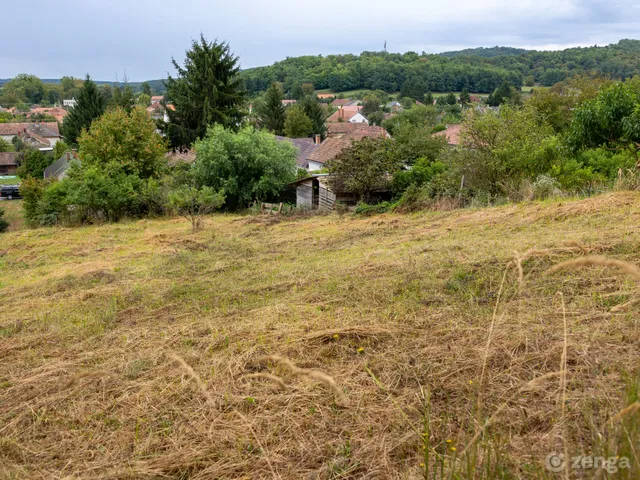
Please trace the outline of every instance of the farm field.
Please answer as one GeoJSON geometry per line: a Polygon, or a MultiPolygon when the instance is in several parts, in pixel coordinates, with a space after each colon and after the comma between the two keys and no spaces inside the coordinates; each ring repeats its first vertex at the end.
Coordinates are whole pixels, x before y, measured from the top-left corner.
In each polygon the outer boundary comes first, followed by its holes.
{"type": "Polygon", "coordinates": [[[587,471],[586,477],[634,479],[640,475],[640,303],[640,277],[640,193],[622,192],[585,199],[535,202],[491,208],[360,217],[336,214],[293,218],[223,215],[209,217],[204,230],[194,233],[185,219],[139,220],[110,225],[64,228],[19,229],[2,235],[0,259],[0,479],[89,478],[130,479],[280,478],[284,479],[557,478],[558,474],[545,470],[545,458],[553,451],[629,460],[614,474],[602,469],[587,471]],[[579,258],[584,263],[549,271],[553,266],[579,258]]]}

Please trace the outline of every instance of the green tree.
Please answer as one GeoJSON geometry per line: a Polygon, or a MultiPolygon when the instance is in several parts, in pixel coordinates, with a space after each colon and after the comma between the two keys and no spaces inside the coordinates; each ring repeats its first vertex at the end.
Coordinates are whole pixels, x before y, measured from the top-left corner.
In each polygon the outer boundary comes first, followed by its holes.
{"type": "Polygon", "coordinates": [[[163,139],[156,131],[156,126],[143,107],[134,107],[129,114],[119,106],[109,110],[101,117],[93,122],[89,130],[84,132],[78,140],[79,148],[79,155],[83,165],[94,166],[107,173],[114,171],[121,171],[126,175],[134,175],[142,179],[158,176],[165,165],[165,158],[166,146],[163,139]]]}
{"type": "Polygon", "coordinates": [[[37,76],[26,74],[19,74],[6,84],[3,86],[3,93],[6,94],[14,93],[20,101],[26,102],[29,104],[39,104],[43,100],[45,92],[44,83],[37,76]]]}
{"type": "Polygon", "coordinates": [[[170,191],[168,197],[168,203],[177,213],[190,221],[194,232],[202,227],[202,216],[210,213],[220,208],[225,203],[225,196],[223,191],[216,192],[213,188],[206,186],[197,187],[192,170],[181,176],[180,184],[170,191]]]}
{"type": "Polygon", "coordinates": [[[320,134],[323,138],[326,133],[325,111],[323,109],[314,97],[310,96],[306,96],[301,103],[303,109],[306,116],[310,118],[312,123],[312,134],[320,134]]]}
{"type": "Polygon", "coordinates": [[[282,103],[284,99],[284,91],[281,83],[273,82],[264,95],[264,100],[260,106],[258,111],[259,121],[261,128],[265,129],[277,135],[282,135],[284,130],[285,114],[285,108],[282,103]]]}
{"type": "Polygon", "coordinates": [[[38,149],[27,147],[23,152],[21,165],[17,168],[17,174],[23,178],[31,177],[38,178],[43,178],[44,169],[48,167],[52,162],[52,158],[50,154],[46,154],[38,149]]]}
{"type": "Polygon", "coordinates": [[[290,182],[296,179],[296,148],[288,142],[279,142],[268,132],[256,130],[252,127],[246,127],[236,133],[219,125],[209,129],[206,137],[196,143],[197,157],[193,167],[197,187],[208,186],[217,192],[223,191],[226,198],[225,203],[226,209],[233,210],[244,208],[255,199],[263,201],[278,200],[290,182]]]}
{"type": "Polygon", "coordinates": [[[339,193],[348,193],[356,195],[359,200],[367,201],[373,191],[388,189],[392,183],[392,174],[401,168],[402,162],[398,157],[392,154],[392,144],[390,140],[383,138],[376,138],[366,137],[359,141],[353,142],[352,146],[344,151],[336,158],[326,164],[329,174],[328,180],[333,191],[339,193]]]}
{"type": "Polygon", "coordinates": [[[457,104],[457,100],[454,93],[453,92],[449,92],[446,97],[446,103],[449,105],[453,105],[457,104]]]}
{"type": "Polygon", "coordinates": [[[53,151],[53,161],[55,161],[59,159],[63,154],[69,150],[69,146],[64,141],[60,140],[55,144],[53,151]]]}
{"type": "Polygon", "coordinates": [[[141,93],[137,98],[136,100],[136,104],[145,107],[145,108],[149,106],[151,102],[151,97],[145,93],[141,93]]]}
{"type": "Polygon", "coordinates": [[[487,104],[491,106],[498,106],[506,102],[516,105],[521,104],[521,96],[517,90],[513,87],[505,80],[499,87],[495,89],[493,93],[488,96],[487,100],[487,104]]]}
{"type": "Polygon", "coordinates": [[[424,96],[424,101],[425,105],[433,105],[434,99],[433,95],[429,90],[424,96]]]}
{"type": "Polygon", "coordinates": [[[62,89],[62,95],[68,99],[72,98],[76,95],[77,91],[76,79],[70,76],[63,76],[60,80],[60,85],[62,89]]]}
{"type": "Polygon", "coordinates": [[[461,91],[459,98],[459,103],[464,106],[470,104],[471,102],[469,91],[466,88],[461,91]]]}
{"type": "Polygon", "coordinates": [[[613,151],[628,150],[635,156],[637,168],[640,168],[640,161],[638,153],[640,146],[640,90],[631,82],[618,82],[603,90],[594,98],[585,102],[577,108],[567,134],[567,142],[575,152],[587,148],[603,147],[613,151]]]}
{"type": "Polygon", "coordinates": [[[304,109],[298,105],[293,105],[287,109],[284,125],[284,135],[290,138],[302,138],[310,136],[313,132],[313,124],[310,118],[305,113],[304,109]]]}
{"type": "Polygon", "coordinates": [[[168,109],[169,122],[163,128],[172,148],[188,148],[195,141],[204,137],[208,126],[218,124],[230,128],[237,128],[243,117],[241,109],[245,96],[242,81],[238,78],[239,60],[231,51],[228,43],[208,42],[202,34],[199,41],[193,40],[191,48],[187,53],[182,67],[172,58],[172,63],[177,72],[177,77],[169,76],[165,84],[168,101],[173,104],[174,109],[168,109]]]}
{"type": "Polygon", "coordinates": [[[88,129],[93,121],[104,113],[106,105],[104,97],[101,94],[96,85],[87,74],[86,79],[78,94],[76,105],[65,118],[63,125],[63,134],[67,143],[71,145],[76,145],[79,137],[84,129],[88,129]]]}
{"type": "Polygon", "coordinates": [[[369,119],[369,118],[372,113],[380,111],[382,107],[382,100],[379,96],[374,93],[370,93],[363,97],[363,105],[362,114],[369,119]]]}
{"type": "Polygon", "coordinates": [[[118,107],[124,109],[128,113],[130,113],[135,105],[136,104],[135,97],[133,90],[125,79],[124,85],[120,86],[116,84],[113,88],[113,96],[109,104],[110,107],[118,107]]]}
{"type": "Polygon", "coordinates": [[[152,95],[152,91],[149,83],[145,81],[141,85],[141,89],[142,93],[149,96],[150,98],[152,95]]]}

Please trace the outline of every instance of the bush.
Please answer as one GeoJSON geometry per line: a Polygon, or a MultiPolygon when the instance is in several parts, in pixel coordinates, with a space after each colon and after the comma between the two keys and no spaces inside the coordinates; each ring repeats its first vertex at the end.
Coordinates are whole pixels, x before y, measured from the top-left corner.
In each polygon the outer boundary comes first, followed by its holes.
{"type": "Polygon", "coordinates": [[[532,190],[534,198],[539,200],[561,196],[560,184],[553,178],[547,175],[542,174],[538,176],[532,185],[532,190]]]}
{"type": "Polygon", "coordinates": [[[391,210],[395,207],[395,204],[391,202],[383,202],[376,204],[370,204],[362,203],[358,204],[354,212],[359,215],[368,216],[380,214],[385,213],[391,210]]]}
{"type": "Polygon", "coordinates": [[[4,209],[0,208],[0,233],[5,232],[8,228],[10,224],[9,223],[4,217],[5,213],[4,209]]]}

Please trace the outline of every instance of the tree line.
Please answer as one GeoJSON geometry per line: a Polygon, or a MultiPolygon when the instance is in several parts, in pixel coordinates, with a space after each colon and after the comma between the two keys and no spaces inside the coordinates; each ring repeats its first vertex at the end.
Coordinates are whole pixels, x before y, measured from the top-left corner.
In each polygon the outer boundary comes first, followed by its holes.
{"type": "Polygon", "coordinates": [[[245,70],[239,75],[244,81],[248,92],[257,93],[265,90],[274,82],[281,82],[288,92],[300,84],[310,82],[318,89],[330,89],[337,92],[361,88],[391,92],[399,91],[406,82],[419,81],[425,84],[425,91],[438,92],[460,91],[464,89],[479,93],[491,93],[505,81],[515,87],[538,84],[551,86],[568,78],[587,73],[601,74],[614,79],[624,79],[640,73],[640,40],[622,40],[616,44],[600,47],[571,48],[559,51],[523,51],[501,47],[435,54],[410,52],[403,54],[380,52],[364,52],[360,55],[305,56],[285,59],[272,65],[245,70]]]}

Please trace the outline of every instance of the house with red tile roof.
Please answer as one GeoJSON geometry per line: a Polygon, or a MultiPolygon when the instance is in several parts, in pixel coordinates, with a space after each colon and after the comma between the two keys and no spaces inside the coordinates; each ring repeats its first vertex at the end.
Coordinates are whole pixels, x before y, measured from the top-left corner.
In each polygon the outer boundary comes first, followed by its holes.
{"type": "Polygon", "coordinates": [[[354,141],[360,140],[366,137],[379,138],[388,137],[388,134],[384,128],[380,127],[364,126],[362,125],[358,128],[354,128],[343,133],[329,133],[328,138],[321,143],[308,157],[308,171],[315,171],[323,169],[326,163],[338,157],[343,151],[351,146],[354,141]]]}
{"type": "Polygon", "coordinates": [[[41,149],[52,149],[57,142],[62,139],[59,130],[58,122],[40,122],[38,123],[0,123],[0,137],[6,141],[11,142],[14,137],[24,137],[30,140],[34,140],[41,143],[41,149]]]}
{"type": "Polygon", "coordinates": [[[63,123],[64,118],[69,114],[66,110],[58,107],[48,108],[39,107],[37,108],[32,108],[30,112],[27,116],[31,117],[29,116],[36,114],[42,114],[49,115],[55,118],[57,122],[63,123]]]}
{"type": "Polygon", "coordinates": [[[444,137],[449,145],[454,146],[461,145],[461,140],[462,126],[460,123],[455,125],[447,125],[447,128],[445,130],[432,134],[432,136],[437,137],[444,137]]]}
{"type": "Polygon", "coordinates": [[[328,123],[346,122],[355,123],[363,123],[367,124],[369,123],[365,116],[361,112],[363,108],[362,106],[345,106],[341,107],[329,117],[326,121],[328,123]]]}

